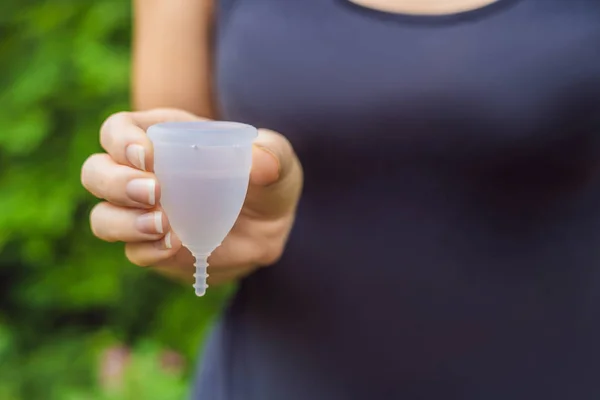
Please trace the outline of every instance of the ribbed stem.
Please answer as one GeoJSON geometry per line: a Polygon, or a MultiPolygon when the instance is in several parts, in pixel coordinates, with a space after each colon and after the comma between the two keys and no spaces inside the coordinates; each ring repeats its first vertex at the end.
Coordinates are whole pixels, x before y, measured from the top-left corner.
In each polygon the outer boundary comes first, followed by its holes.
{"type": "Polygon", "coordinates": [[[209,255],[199,255],[194,257],[196,260],[194,265],[195,267],[195,271],[194,275],[195,279],[195,283],[193,286],[195,290],[195,294],[200,297],[205,295],[206,291],[208,287],[207,282],[208,275],[207,270],[208,264],[207,259],[209,255]]]}

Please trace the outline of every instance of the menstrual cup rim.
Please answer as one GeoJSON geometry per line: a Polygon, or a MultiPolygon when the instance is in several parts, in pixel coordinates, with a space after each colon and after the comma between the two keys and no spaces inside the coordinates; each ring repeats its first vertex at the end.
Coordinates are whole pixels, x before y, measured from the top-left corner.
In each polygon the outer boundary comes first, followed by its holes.
{"type": "Polygon", "coordinates": [[[258,134],[257,129],[250,125],[238,122],[224,121],[187,121],[183,122],[164,122],[153,125],[148,128],[147,134],[151,141],[171,145],[182,145],[186,146],[190,145],[200,147],[232,147],[251,144],[258,134]]]}

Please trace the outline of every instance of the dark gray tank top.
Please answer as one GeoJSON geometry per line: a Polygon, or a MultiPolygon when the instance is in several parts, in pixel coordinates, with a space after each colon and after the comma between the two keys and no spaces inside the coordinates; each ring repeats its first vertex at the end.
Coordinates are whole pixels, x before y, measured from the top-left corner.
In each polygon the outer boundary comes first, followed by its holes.
{"type": "Polygon", "coordinates": [[[306,183],[294,228],[282,261],[245,279],[215,329],[207,346],[194,397],[201,400],[430,400],[449,399],[472,400],[600,400],[600,0],[503,0],[477,11],[442,17],[414,17],[374,11],[340,0],[221,0],[219,5],[216,68],[218,96],[224,118],[280,131],[291,140],[304,166],[306,183]]]}

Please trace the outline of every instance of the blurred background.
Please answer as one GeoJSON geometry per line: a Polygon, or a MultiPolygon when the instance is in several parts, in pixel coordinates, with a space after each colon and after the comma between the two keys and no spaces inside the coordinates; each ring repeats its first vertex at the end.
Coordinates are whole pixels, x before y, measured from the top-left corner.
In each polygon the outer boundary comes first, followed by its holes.
{"type": "Polygon", "coordinates": [[[211,290],[206,298],[195,298],[192,288],[173,283],[128,263],[124,256],[122,245],[104,243],[92,237],[88,223],[88,212],[96,201],[80,187],[80,167],[87,156],[99,151],[98,130],[103,119],[113,112],[129,109],[130,29],[130,2],[126,0],[3,0],[0,15],[0,400],[144,400],[185,398],[206,331],[228,295],[228,289],[211,290]]]}

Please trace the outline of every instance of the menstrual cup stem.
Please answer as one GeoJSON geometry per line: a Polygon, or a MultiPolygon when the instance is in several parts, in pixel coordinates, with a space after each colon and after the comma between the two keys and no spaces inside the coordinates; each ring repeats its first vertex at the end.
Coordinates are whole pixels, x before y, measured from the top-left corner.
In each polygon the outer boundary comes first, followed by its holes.
{"type": "Polygon", "coordinates": [[[207,270],[208,264],[207,259],[209,255],[194,255],[195,259],[195,271],[194,275],[195,279],[195,283],[193,286],[195,289],[195,294],[199,297],[204,296],[208,287],[207,282],[208,275],[207,270]]]}

